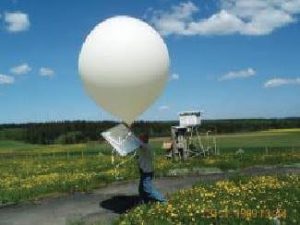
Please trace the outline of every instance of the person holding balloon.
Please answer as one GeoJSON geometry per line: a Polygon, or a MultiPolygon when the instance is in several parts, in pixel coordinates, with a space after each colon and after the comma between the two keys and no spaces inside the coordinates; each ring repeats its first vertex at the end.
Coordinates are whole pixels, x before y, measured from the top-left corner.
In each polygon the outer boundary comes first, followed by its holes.
{"type": "MultiPolygon", "coordinates": [[[[94,27],[85,39],[80,52],[78,62],[78,69],[85,88],[88,94],[103,109],[120,119],[129,127],[162,93],[168,80],[170,60],[167,46],[158,32],[152,27],[144,21],[128,16],[114,16],[103,21],[94,27]]],[[[155,201],[164,202],[166,201],[162,194],[157,191],[152,184],[153,174],[153,160],[152,151],[148,144],[148,134],[141,137],[143,143],[139,151],[139,164],[141,179],[140,178],[139,192],[144,202],[155,201]]]]}
{"type": "Polygon", "coordinates": [[[148,134],[142,134],[140,137],[142,144],[139,150],[138,151],[138,164],[140,172],[139,192],[141,198],[144,203],[154,202],[158,202],[165,203],[166,201],[165,197],[155,188],[152,182],[154,174],[153,159],[153,152],[148,143],[149,143],[149,138],[148,134]]]}

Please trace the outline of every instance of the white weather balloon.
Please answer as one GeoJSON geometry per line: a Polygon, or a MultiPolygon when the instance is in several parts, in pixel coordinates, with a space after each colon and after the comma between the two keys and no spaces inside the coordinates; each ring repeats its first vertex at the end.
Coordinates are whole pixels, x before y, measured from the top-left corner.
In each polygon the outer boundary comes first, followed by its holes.
{"type": "Polygon", "coordinates": [[[87,92],[95,101],[107,111],[118,117],[128,124],[130,124],[143,112],[148,108],[161,93],[168,78],[169,70],[169,56],[167,48],[163,40],[157,32],[150,26],[141,20],[126,16],[117,16],[108,19],[98,24],[87,37],[82,47],[79,57],[79,72],[87,92]]]}

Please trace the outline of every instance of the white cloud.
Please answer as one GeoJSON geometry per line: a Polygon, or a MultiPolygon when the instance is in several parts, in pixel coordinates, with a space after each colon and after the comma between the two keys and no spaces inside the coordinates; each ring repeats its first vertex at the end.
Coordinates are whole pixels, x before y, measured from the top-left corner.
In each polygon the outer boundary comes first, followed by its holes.
{"type": "Polygon", "coordinates": [[[0,74],[0,85],[3,84],[13,84],[15,80],[14,77],[2,74],[0,74]]]}
{"type": "Polygon", "coordinates": [[[10,72],[16,75],[21,75],[29,73],[32,69],[27,63],[23,63],[23,64],[16,66],[10,69],[10,72]]]}
{"type": "Polygon", "coordinates": [[[28,14],[20,12],[6,12],[4,15],[4,20],[6,24],[6,29],[11,32],[19,32],[28,30],[30,26],[30,23],[28,14]]]}
{"type": "Polygon", "coordinates": [[[228,80],[244,78],[246,78],[254,76],[256,73],[256,71],[252,68],[247,68],[247,69],[235,71],[231,71],[225,74],[218,79],[219,81],[228,80]]]}
{"type": "Polygon", "coordinates": [[[192,2],[187,2],[185,3],[181,3],[177,6],[172,6],[171,10],[169,12],[167,11],[154,11],[152,16],[151,21],[160,32],[164,35],[168,35],[173,33],[178,34],[186,34],[189,32],[186,28],[187,23],[191,21],[192,19],[192,15],[199,10],[198,9],[192,2]]]}
{"type": "Polygon", "coordinates": [[[54,76],[55,73],[53,69],[45,67],[41,67],[39,71],[39,74],[42,76],[46,77],[50,77],[54,76]]]}
{"type": "Polygon", "coordinates": [[[291,79],[283,78],[273,78],[275,79],[271,79],[265,82],[264,85],[265,88],[272,88],[281,86],[286,85],[300,85],[300,78],[291,79]]]}
{"type": "Polygon", "coordinates": [[[171,108],[167,105],[163,105],[158,108],[160,112],[161,111],[165,111],[170,109],[171,108]]]}
{"type": "Polygon", "coordinates": [[[206,18],[195,18],[199,9],[193,2],[189,1],[171,7],[171,9],[166,11],[154,11],[150,20],[162,35],[169,35],[173,34],[182,35],[223,35],[236,34],[236,33],[244,35],[268,35],[276,29],[287,25],[296,21],[296,14],[300,14],[300,0],[234,0],[220,0],[219,9],[215,13],[206,18]]]}
{"type": "Polygon", "coordinates": [[[170,78],[170,80],[178,80],[180,76],[178,75],[180,74],[174,73],[173,73],[170,78]]]}

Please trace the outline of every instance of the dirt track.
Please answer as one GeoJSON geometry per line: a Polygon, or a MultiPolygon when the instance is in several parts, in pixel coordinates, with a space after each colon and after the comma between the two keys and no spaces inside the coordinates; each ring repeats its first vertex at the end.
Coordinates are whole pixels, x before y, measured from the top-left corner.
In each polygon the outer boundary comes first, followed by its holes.
{"type": "MultiPolygon", "coordinates": [[[[49,199],[45,199],[35,204],[29,203],[0,208],[0,225],[64,225],[72,222],[83,221],[90,225],[95,221],[101,221],[101,224],[108,224],[122,213],[134,206],[138,203],[137,189],[138,181],[131,181],[129,182],[114,183],[104,188],[98,189],[89,194],[77,193],[70,195],[49,199]]],[[[165,193],[171,193],[180,189],[193,186],[196,182],[203,181],[208,182],[227,178],[231,174],[225,173],[216,173],[212,174],[202,174],[191,176],[168,178],[162,178],[156,179],[155,183],[158,189],[165,193]]],[[[295,173],[300,174],[300,168],[292,167],[252,167],[241,171],[240,175],[261,175],[295,173]]]]}

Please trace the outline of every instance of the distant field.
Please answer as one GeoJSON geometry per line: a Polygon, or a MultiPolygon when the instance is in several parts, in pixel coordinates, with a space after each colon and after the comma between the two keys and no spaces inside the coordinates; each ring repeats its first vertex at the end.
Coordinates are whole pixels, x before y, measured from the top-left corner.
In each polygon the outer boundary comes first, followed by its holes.
{"type": "MultiPolygon", "coordinates": [[[[295,129],[276,129],[264,131],[255,132],[239,133],[220,135],[216,135],[218,147],[221,149],[250,148],[286,148],[300,148],[300,128],[295,129]]],[[[99,144],[95,143],[83,144],[61,145],[34,145],[16,141],[4,140],[0,140],[0,153],[16,153],[20,152],[37,153],[61,152],[84,151],[100,151],[104,148],[110,148],[105,144],[99,144]]],[[[159,148],[163,141],[168,138],[156,138],[152,140],[152,144],[159,148]]],[[[205,142],[205,135],[204,140],[205,142]]]]}
{"type": "MultiPolygon", "coordinates": [[[[53,193],[62,192],[86,191],[118,179],[130,179],[138,177],[138,169],[135,162],[129,161],[120,166],[117,171],[111,163],[111,148],[105,143],[101,143],[93,142],[85,144],[61,145],[33,145],[15,141],[0,140],[0,203],[15,202],[24,200],[33,199],[53,193]]],[[[156,174],[159,176],[165,176],[176,171],[195,172],[204,167],[208,167],[219,168],[223,170],[232,169],[237,169],[255,165],[265,165],[300,163],[300,129],[282,129],[248,133],[242,133],[219,135],[217,137],[218,148],[221,154],[217,156],[211,156],[207,158],[194,158],[181,163],[166,159],[164,152],[161,148],[162,142],[168,138],[160,138],[152,139],[151,143],[156,152],[155,162],[156,168],[156,174]],[[240,148],[244,149],[244,155],[238,156],[234,153],[240,148]]],[[[115,164],[123,161],[125,158],[113,157],[115,164]]]]}
{"type": "Polygon", "coordinates": [[[217,139],[219,147],[224,149],[229,148],[287,148],[300,148],[300,129],[276,129],[278,130],[258,131],[260,132],[244,133],[233,134],[221,135],[217,136],[217,139]]]}
{"type": "Polygon", "coordinates": [[[38,154],[44,155],[56,153],[58,154],[61,153],[75,153],[82,152],[82,151],[86,153],[96,153],[110,150],[108,145],[106,144],[93,143],[83,144],[57,145],[59,144],[47,145],[37,145],[25,143],[24,142],[5,140],[0,140],[0,157],[2,153],[3,154],[4,154],[12,156],[16,155],[40,155],[38,154]]]}
{"type": "MultiPolygon", "coordinates": [[[[221,152],[230,152],[238,150],[240,148],[247,150],[259,151],[264,150],[268,147],[268,150],[287,150],[300,149],[300,131],[299,127],[294,129],[273,129],[271,130],[254,132],[238,133],[219,135],[216,136],[217,143],[217,147],[219,148],[221,152]]],[[[153,145],[154,143],[159,149],[163,140],[167,140],[167,138],[158,138],[153,141],[153,145]]],[[[202,134],[202,139],[204,143],[207,143],[205,134],[202,134]]],[[[209,141],[212,142],[211,138],[209,141]]]]}

